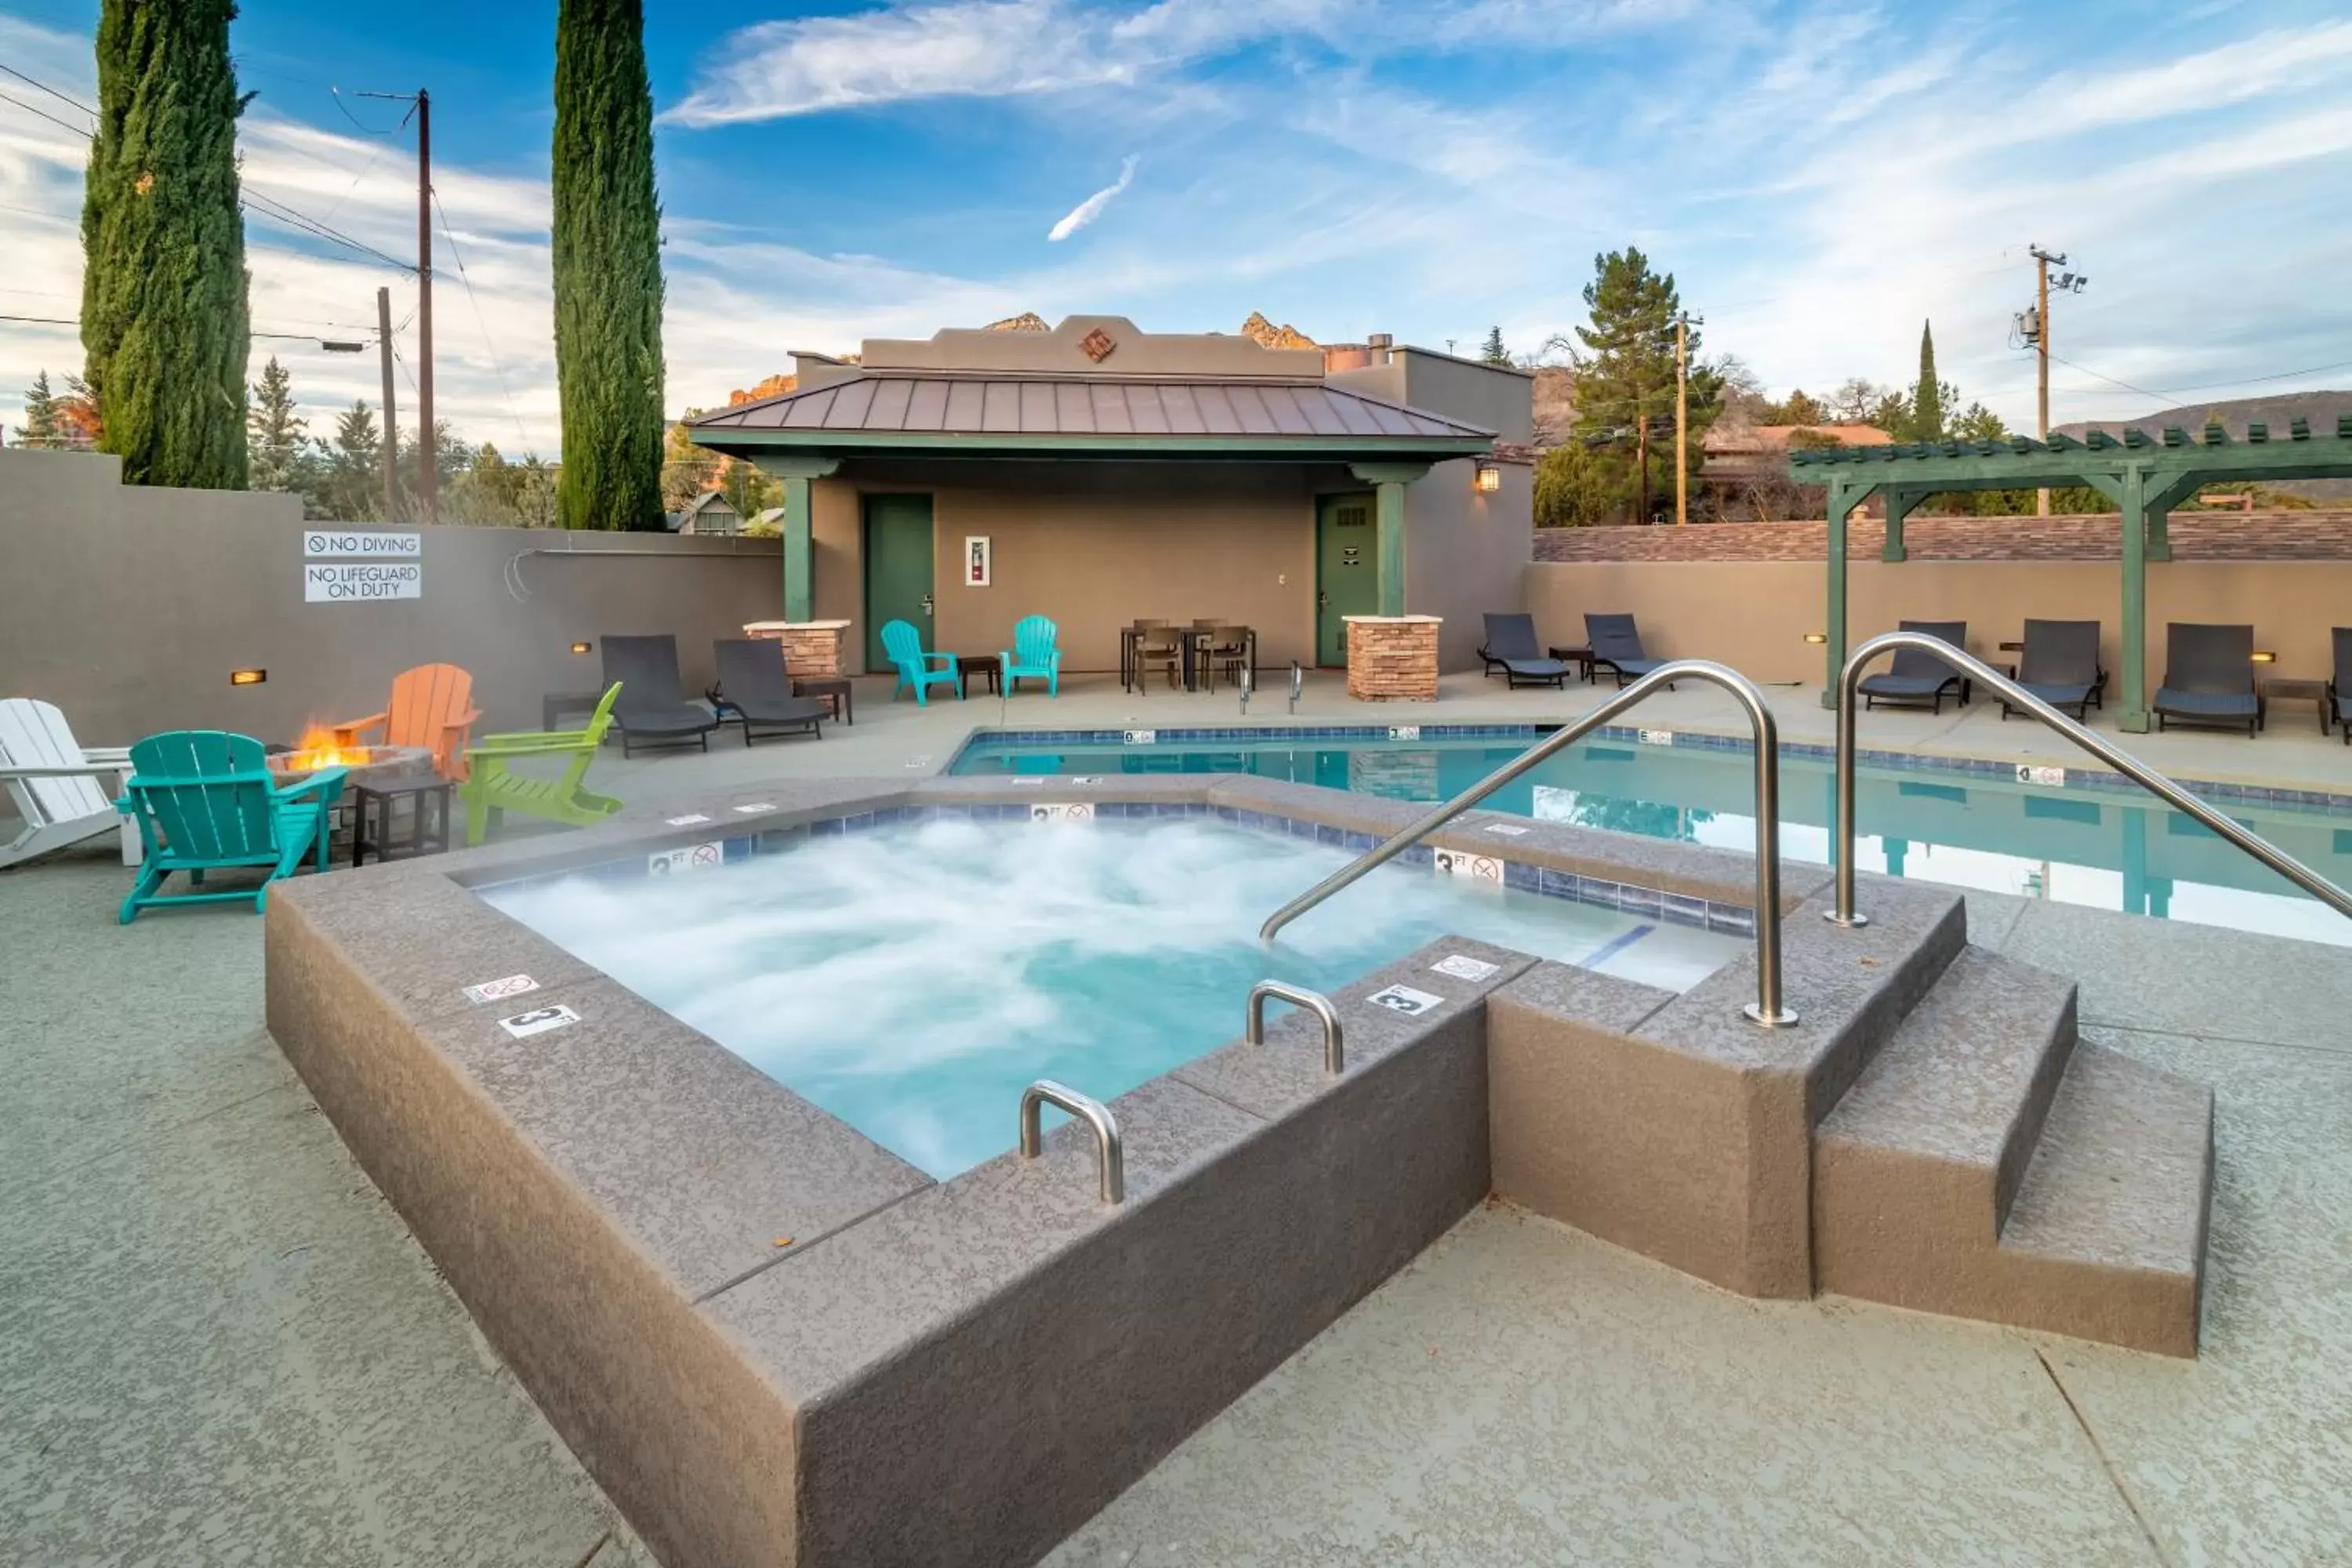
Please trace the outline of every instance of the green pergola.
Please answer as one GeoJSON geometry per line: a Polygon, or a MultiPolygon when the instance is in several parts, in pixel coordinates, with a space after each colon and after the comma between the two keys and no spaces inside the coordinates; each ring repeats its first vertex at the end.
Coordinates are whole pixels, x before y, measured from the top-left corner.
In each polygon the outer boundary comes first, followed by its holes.
{"type": "Polygon", "coordinates": [[[2096,430],[2082,440],[2053,433],[2045,442],[2026,438],[1791,451],[1792,469],[1814,469],[1828,489],[1827,674],[1822,701],[1832,705],[1847,649],[1847,532],[1851,513],[1874,496],[1884,498],[1887,527],[1882,561],[1905,562],[1904,521],[1929,495],[1948,492],[2086,486],[2117,505],[2122,539],[2119,722],[2126,731],[2145,732],[2149,727],[2145,665],[2146,563],[2169,560],[2168,513],[2210,483],[2352,477],[2352,414],[2339,415],[2333,436],[2313,434],[2305,418],[2294,418],[2286,434],[2274,437],[2265,424],[2250,423],[2244,440],[2232,440],[2220,424],[2209,423],[2195,441],[2179,426],[2165,427],[2160,440],[2133,427],[2118,437],[2096,430]]]}

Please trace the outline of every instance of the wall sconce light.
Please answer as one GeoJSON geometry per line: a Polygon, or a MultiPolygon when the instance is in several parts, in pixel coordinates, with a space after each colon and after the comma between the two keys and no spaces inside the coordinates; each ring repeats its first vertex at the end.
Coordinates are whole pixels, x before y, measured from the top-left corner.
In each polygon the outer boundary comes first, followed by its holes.
{"type": "Polygon", "coordinates": [[[582,640],[572,642],[570,651],[575,655],[585,655],[591,651],[592,644],[588,641],[582,640]]]}
{"type": "Polygon", "coordinates": [[[2252,662],[2259,664],[2271,664],[2276,661],[2277,656],[2275,652],[2271,650],[2256,650],[2251,654],[2252,662]]]}
{"type": "Polygon", "coordinates": [[[1826,644],[1827,638],[1825,633],[1816,632],[1810,632],[1803,635],[1803,640],[1806,644],[1818,646],[1826,644]]]}
{"type": "Polygon", "coordinates": [[[230,679],[233,687],[255,686],[266,682],[268,676],[266,668],[254,668],[235,669],[231,673],[230,679]]]}
{"type": "Polygon", "coordinates": [[[1500,486],[1500,472],[1498,464],[1487,461],[1481,461],[1475,466],[1475,485],[1476,491],[1482,494],[1493,494],[1498,492],[1500,486]]]}

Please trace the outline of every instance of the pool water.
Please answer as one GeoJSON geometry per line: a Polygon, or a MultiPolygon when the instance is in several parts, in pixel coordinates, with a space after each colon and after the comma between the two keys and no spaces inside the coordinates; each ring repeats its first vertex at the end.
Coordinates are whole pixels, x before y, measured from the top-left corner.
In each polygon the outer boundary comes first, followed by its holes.
{"type": "MultiPolygon", "coordinates": [[[[2138,793],[2025,784],[2008,773],[1863,767],[1857,779],[1858,867],[1868,871],[2351,946],[2351,923],[2195,822],[2138,793]]],[[[1150,744],[1061,748],[981,737],[955,761],[956,774],[1099,774],[1237,772],[1431,804],[1449,798],[1525,750],[1533,740],[1277,742],[1203,747],[1150,744]]],[[[1594,740],[1567,749],[1484,803],[1496,810],[1752,852],[1755,832],[1751,756],[1742,751],[1594,740]]],[[[2218,806],[2340,886],[2352,886],[2352,815],[2221,799],[2218,806]]],[[[1828,762],[1783,755],[1781,845],[1785,857],[1827,864],[1832,859],[1833,775],[1828,762]]]]}
{"type": "Polygon", "coordinates": [[[1021,1090],[1047,1077],[1106,1101],[1240,1034],[1248,988],[1269,977],[1329,991],[1441,936],[1457,934],[1684,990],[1748,945],[1740,939],[1401,867],[1384,868],[1288,927],[1269,949],[1255,934],[1267,914],[1351,858],[1338,847],[1191,817],[1033,824],[936,820],[819,838],[687,878],[575,876],[478,889],[488,900],[939,1179],[945,1179],[1013,1146],[1021,1090]]]}

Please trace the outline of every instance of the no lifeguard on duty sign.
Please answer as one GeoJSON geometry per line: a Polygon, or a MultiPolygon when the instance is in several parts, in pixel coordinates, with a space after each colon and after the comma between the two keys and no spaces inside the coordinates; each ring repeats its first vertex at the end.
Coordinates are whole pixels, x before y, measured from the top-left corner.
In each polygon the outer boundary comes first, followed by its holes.
{"type": "Polygon", "coordinates": [[[310,529],[303,531],[303,573],[305,602],[337,603],[422,598],[421,533],[412,531],[358,531],[336,529],[310,529]]]}

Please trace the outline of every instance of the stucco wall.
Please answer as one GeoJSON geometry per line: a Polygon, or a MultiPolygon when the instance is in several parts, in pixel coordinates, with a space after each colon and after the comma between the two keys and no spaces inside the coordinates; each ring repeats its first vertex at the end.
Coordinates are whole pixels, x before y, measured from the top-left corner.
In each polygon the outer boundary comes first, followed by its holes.
{"type": "Polygon", "coordinates": [[[1533,468],[1521,462],[1498,463],[1501,489],[1490,496],[1475,491],[1474,459],[1455,459],[1439,464],[1406,490],[1407,613],[1443,616],[1439,649],[1440,669],[1447,672],[1482,668],[1475,650],[1484,643],[1484,614],[1521,610],[1524,577],[1530,561],[1533,468]]]}
{"type": "MultiPolygon", "coordinates": [[[[1527,605],[1548,641],[1581,641],[1585,612],[1632,612],[1639,620],[1647,651],[1657,657],[1704,657],[1724,661],[1758,680],[1821,682],[1826,667],[1823,649],[1801,639],[1825,626],[1825,568],[1817,561],[1535,563],[1527,569],[1527,605]]],[[[2025,618],[2097,619],[2103,623],[2103,658],[2111,673],[2121,671],[2118,567],[2096,562],[1856,561],[1850,562],[1849,636],[1854,642],[1895,628],[1900,619],[1966,619],[1969,650],[1993,663],[2008,662],[1996,645],[2020,637],[2025,618]]],[[[2278,652],[2277,676],[2324,678],[2329,670],[2329,627],[2352,624],[2352,562],[2173,562],[2148,565],[2147,669],[2151,692],[2163,676],[2168,620],[2252,623],[2257,647],[2278,652]]]]}
{"type": "Polygon", "coordinates": [[[572,641],[624,633],[674,633],[690,689],[712,679],[711,641],[781,609],[780,549],[775,541],[444,527],[424,528],[422,598],[362,605],[303,602],[299,502],[292,496],[121,486],[118,459],[93,454],[0,451],[0,696],[38,696],[60,705],[86,743],[116,745],[164,728],[222,728],[290,742],[307,722],[361,717],[382,709],[395,673],[418,662],[452,661],[471,670],[486,729],[537,729],[542,693],[595,688],[601,656],[571,654],[572,641]],[[268,670],[267,684],[232,689],[228,672],[254,666],[268,670]],[[610,549],[656,552],[598,560],[587,555],[610,549]],[[581,552],[572,558],[516,554],[547,549],[581,552]],[[525,597],[509,594],[509,564],[520,574],[525,597]]]}

